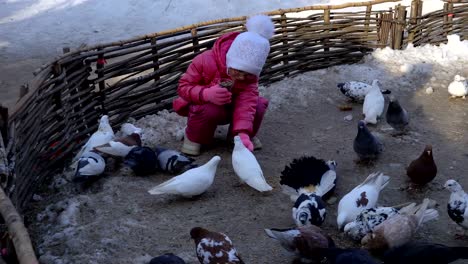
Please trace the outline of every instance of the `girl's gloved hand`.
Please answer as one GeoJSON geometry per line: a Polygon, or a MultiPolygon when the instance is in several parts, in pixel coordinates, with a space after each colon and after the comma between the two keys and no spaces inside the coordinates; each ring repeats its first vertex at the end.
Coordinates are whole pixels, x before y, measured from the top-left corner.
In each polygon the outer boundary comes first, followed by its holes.
{"type": "Polygon", "coordinates": [[[202,95],[205,102],[206,101],[212,103],[216,105],[222,105],[230,103],[232,94],[227,89],[222,87],[219,85],[214,85],[213,87],[207,88],[202,91],[202,95]]]}
{"type": "Polygon", "coordinates": [[[253,144],[250,139],[249,135],[248,135],[244,133],[240,133],[238,134],[241,140],[245,147],[251,151],[252,152],[254,147],[253,144]]]}

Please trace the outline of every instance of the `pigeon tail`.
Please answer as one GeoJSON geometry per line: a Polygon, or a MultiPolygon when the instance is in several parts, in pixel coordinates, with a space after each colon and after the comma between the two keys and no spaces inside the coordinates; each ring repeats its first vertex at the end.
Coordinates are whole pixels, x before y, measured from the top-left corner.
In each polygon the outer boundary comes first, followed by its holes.
{"type": "Polygon", "coordinates": [[[323,175],[321,179],[320,184],[316,187],[315,194],[322,197],[323,196],[325,195],[335,187],[336,177],[336,172],[332,170],[329,170],[323,175]]]}
{"type": "Polygon", "coordinates": [[[391,94],[391,91],[387,89],[382,89],[381,92],[383,94],[391,94]]]}
{"type": "Polygon", "coordinates": [[[253,181],[250,179],[246,181],[247,184],[258,191],[263,192],[267,191],[271,191],[273,188],[266,182],[264,178],[262,179],[257,178],[253,179],[253,181]]]}
{"type": "Polygon", "coordinates": [[[430,199],[426,198],[423,201],[423,202],[418,210],[415,214],[415,215],[417,219],[418,223],[417,227],[421,226],[425,219],[427,221],[435,219],[438,217],[438,212],[435,210],[431,209],[427,209],[431,201],[430,199]],[[429,211],[428,214],[426,216],[426,211],[428,211],[429,211]],[[430,211],[428,210],[432,210],[434,211],[430,211]]]}
{"type": "Polygon", "coordinates": [[[432,220],[434,220],[438,219],[439,214],[437,210],[433,209],[426,209],[422,218],[421,223],[422,224],[423,224],[432,220]]]}
{"type": "Polygon", "coordinates": [[[295,229],[283,229],[285,230],[279,229],[264,229],[266,233],[269,237],[279,241],[281,245],[288,249],[288,250],[293,251],[295,250],[294,245],[293,247],[295,237],[300,234],[299,230],[295,229]]]}
{"type": "Polygon", "coordinates": [[[167,193],[171,192],[171,185],[175,179],[175,177],[171,179],[156,186],[149,190],[148,193],[152,194],[153,195],[158,195],[167,193]]]}
{"type": "Polygon", "coordinates": [[[380,186],[380,190],[383,190],[389,182],[390,181],[390,177],[383,174],[384,173],[378,172],[376,172],[371,174],[364,180],[365,181],[358,186],[362,186],[368,184],[379,186],[380,186]]]}

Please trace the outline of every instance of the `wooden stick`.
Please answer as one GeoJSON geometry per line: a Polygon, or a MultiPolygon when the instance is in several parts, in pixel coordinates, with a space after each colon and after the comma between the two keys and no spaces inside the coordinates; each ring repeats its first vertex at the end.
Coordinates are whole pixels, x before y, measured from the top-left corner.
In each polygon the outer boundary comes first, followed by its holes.
{"type": "Polygon", "coordinates": [[[23,223],[21,216],[19,215],[11,201],[2,188],[0,188],[0,212],[8,228],[8,231],[12,238],[16,253],[20,264],[39,264],[34,251],[28,232],[23,223]]]}

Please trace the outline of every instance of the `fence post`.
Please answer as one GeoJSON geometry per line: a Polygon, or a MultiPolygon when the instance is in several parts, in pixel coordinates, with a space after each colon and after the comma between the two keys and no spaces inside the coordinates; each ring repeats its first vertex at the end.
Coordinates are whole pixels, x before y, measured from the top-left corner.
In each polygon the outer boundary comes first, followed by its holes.
{"type": "MultiPolygon", "coordinates": [[[[280,19],[281,23],[282,35],[282,39],[283,49],[284,47],[286,51],[283,52],[283,61],[282,59],[283,65],[285,65],[289,64],[289,61],[287,57],[289,53],[288,54],[287,48],[288,50],[288,41],[287,22],[287,18],[285,13],[282,13],[280,19]]],[[[289,72],[286,71],[284,74],[285,78],[287,76],[289,76],[289,72]]]]}
{"type": "Polygon", "coordinates": [[[419,2],[418,0],[414,0],[411,2],[410,21],[409,19],[410,26],[408,34],[408,43],[413,43],[415,35],[415,32],[413,28],[414,27],[417,25],[418,7],[419,2]]]}
{"type": "Polygon", "coordinates": [[[191,31],[192,38],[192,42],[194,53],[196,54],[200,51],[198,38],[197,29],[195,28],[194,27],[191,31]]]}
{"type": "Polygon", "coordinates": [[[369,32],[370,20],[372,9],[372,4],[368,4],[366,8],[365,25],[365,32],[366,40],[370,39],[369,38],[368,33],[369,32]]]}
{"type": "MultiPolygon", "coordinates": [[[[105,110],[105,103],[104,105],[105,99],[105,80],[103,80],[98,83],[99,92],[98,90],[98,97],[99,97],[98,101],[100,101],[101,105],[101,109],[102,113],[100,114],[104,114],[108,111],[105,110]]],[[[103,68],[106,63],[105,56],[104,58],[104,53],[100,53],[96,62],[96,68],[98,72],[98,78],[100,79],[105,76],[104,75],[103,71],[98,71],[103,68]]],[[[102,50],[103,49],[98,49],[98,51],[102,50]]]]}
{"type": "Polygon", "coordinates": [[[443,24],[444,34],[443,32],[444,37],[445,37],[450,34],[450,33],[452,30],[453,12],[453,3],[449,2],[445,2],[443,8],[444,13],[445,13],[443,21],[445,23],[443,24]]]}
{"type": "MultiPolygon", "coordinates": [[[[154,66],[153,68],[154,72],[157,72],[159,69],[158,49],[157,46],[157,39],[158,38],[155,37],[151,38],[152,53],[153,57],[153,62],[154,66]]],[[[158,73],[154,78],[154,82],[155,82],[159,81],[160,77],[158,73]]]]}
{"type": "Polygon", "coordinates": [[[396,8],[396,13],[395,11],[396,19],[396,26],[394,27],[394,31],[392,47],[394,49],[401,49],[402,47],[403,38],[406,20],[406,9],[404,6],[398,5],[396,8]]]}
{"type": "MultiPolygon", "coordinates": [[[[330,31],[328,27],[329,27],[330,23],[330,9],[325,9],[324,12],[324,25],[325,25],[327,29],[325,30],[326,36],[328,36],[330,31]]],[[[329,52],[329,45],[328,47],[329,38],[324,38],[323,41],[324,48],[324,52],[329,52]]]]}

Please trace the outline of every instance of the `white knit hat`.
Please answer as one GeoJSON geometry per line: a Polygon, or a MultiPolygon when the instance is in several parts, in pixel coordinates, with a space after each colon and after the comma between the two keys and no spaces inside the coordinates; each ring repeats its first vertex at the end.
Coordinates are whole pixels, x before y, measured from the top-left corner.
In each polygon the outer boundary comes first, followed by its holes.
{"type": "Polygon", "coordinates": [[[269,17],[265,15],[258,15],[250,17],[247,21],[246,26],[248,31],[238,35],[233,42],[226,55],[226,63],[228,68],[232,68],[250,73],[259,76],[265,63],[270,50],[270,46],[269,39],[274,35],[274,25],[269,17]]]}

